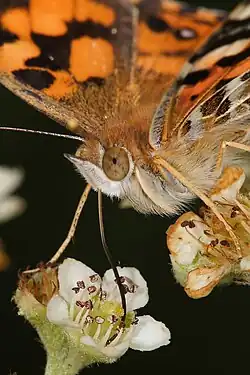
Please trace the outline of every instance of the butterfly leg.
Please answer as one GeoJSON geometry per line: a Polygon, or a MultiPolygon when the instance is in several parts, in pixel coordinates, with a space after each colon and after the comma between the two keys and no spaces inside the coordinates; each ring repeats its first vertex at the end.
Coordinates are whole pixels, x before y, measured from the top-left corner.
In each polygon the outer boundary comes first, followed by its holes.
{"type": "MultiPolygon", "coordinates": [[[[78,222],[83,208],[88,197],[89,193],[91,189],[91,185],[89,184],[88,183],[81,197],[76,210],[69,230],[67,235],[65,239],[57,251],[53,256],[48,263],[49,264],[55,263],[63,253],[69,244],[73,237],[75,233],[78,222]]],[[[35,269],[29,270],[22,272],[25,273],[34,273],[40,271],[40,267],[35,269]]]]}
{"type": "Polygon", "coordinates": [[[68,233],[65,239],[60,247],[51,259],[50,259],[49,263],[55,263],[59,258],[65,250],[72,239],[75,233],[78,222],[83,208],[88,197],[88,195],[91,189],[91,185],[89,184],[88,183],[81,197],[79,202],[73,219],[68,233]]]}
{"type": "Polygon", "coordinates": [[[246,145],[245,145],[242,143],[237,142],[223,141],[221,144],[216,165],[216,169],[220,171],[220,175],[222,171],[222,167],[223,157],[227,147],[229,147],[244,151],[250,152],[250,146],[246,145]]]}
{"type": "Polygon", "coordinates": [[[204,202],[213,212],[222,223],[229,234],[235,246],[237,258],[241,259],[242,255],[241,247],[239,241],[232,228],[224,218],[222,214],[219,211],[216,204],[212,201],[210,197],[205,194],[199,189],[195,186],[184,176],[170,164],[166,160],[159,157],[155,157],[155,162],[162,176],[162,177],[166,179],[166,174],[164,170],[165,168],[169,172],[175,177],[192,192],[204,202]]]}
{"type": "MultiPolygon", "coordinates": [[[[223,157],[227,147],[229,147],[240,150],[248,152],[250,152],[250,146],[242,143],[230,141],[223,141],[220,148],[218,156],[218,159],[216,165],[216,167],[219,171],[221,175],[222,171],[222,167],[223,157]]],[[[238,202],[237,201],[238,206],[248,219],[250,219],[249,212],[246,211],[243,205],[242,205],[238,202]]]]}

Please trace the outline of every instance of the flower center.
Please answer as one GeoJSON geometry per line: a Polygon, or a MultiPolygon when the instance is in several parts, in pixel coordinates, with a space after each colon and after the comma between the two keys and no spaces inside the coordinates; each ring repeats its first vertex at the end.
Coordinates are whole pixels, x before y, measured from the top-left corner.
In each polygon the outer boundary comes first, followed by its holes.
{"type": "MultiPolygon", "coordinates": [[[[125,324],[122,320],[123,314],[123,309],[121,304],[112,298],[113,292],[109,293],[101,288],[99,283],[97,284],[100,280],[98,275],[89,276],[92,284],[86,287],[87,283],[82,280],[78,281],[72,289],[75,293],[75,298],[73,298],[70,307],[70,317],[79,327],[84,335],[92,337],[97,344],[101,344],[102,346],[115,345],[125,338],[131,331],[133,326],[137,321],[135,312],[130,312],[126,314],[125,324]]],[[[129,278],[121,277],[125,293],[135,293],[137,287],[129,278]]],[[[118,287],[114,281],[114,288],[118,287]]]]}

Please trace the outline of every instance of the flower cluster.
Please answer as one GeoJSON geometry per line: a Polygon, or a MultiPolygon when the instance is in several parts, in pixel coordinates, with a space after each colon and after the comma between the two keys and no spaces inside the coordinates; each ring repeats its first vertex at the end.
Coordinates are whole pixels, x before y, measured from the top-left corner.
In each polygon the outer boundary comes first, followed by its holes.
{"type": "Polygon", "coordinates": [[[37,330],[47,352],[48,360],[45,374],[77,374],[80,369],[94,362],[112,363],[120,357],[130,348],[143,351],[150,351],[170,343],[170,332],[164,324],[155,320],[150,316],[137,316],[135,310],[144,306],[148,301],[148,290],[146,282],[137,269],[130,267],[118,268],[126,298],[127,313],[124,322],[120,293],[112,270],[108,270],[102,278],[90,268],[77,260],[68,258],[58,267],[47,267],[31,277],[26,275],[22,276],[14,298],[19,310],[19,314],[24,316],[37,330]]]}
{"type": "Polygon", "coordinates": [[[199,216],[192,212],[188,212],[182,215],[167,231],[167,243],[169,250],[174,274],[177,280],[184,288],[187,294],[193,298],[199,298],[207,296],[213,289],[216,285],[231,282],[250,284],[250,194],[245,192],[240,192],[245,179],[245,175],[243,170],[238,167],[227,167],[211,194],[211,200],[215,202],[219,211],[230,226],[238,239],[240,247],[240,254],[232,239],[224,226],[213,212],[209,208],[202,207],[199,216]]]}

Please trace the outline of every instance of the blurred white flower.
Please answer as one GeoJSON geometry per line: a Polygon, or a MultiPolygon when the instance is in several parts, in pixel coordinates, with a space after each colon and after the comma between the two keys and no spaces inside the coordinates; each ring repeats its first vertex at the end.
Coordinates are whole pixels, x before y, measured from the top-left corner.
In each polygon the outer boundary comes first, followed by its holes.
{"type": "MultiPolygon", "coordinates": [[[[8,221],[21,214],[24,210],[26,205],[24,200],[21,198],[12,194],[14,190],[18,188],[21,183],[23,179],[23,174],[21,170],[16,168],[11,168],[3,166],[0,166],[0,225],[8,221]]],[[[6,270],[10,263],[10,259],[8,254],[4,248],[4,244],[0,240],[0,272],[6,270]]]]}
{"type": "Polygon", "coordinates": [[[3,223],[22,213],[25,208],[25,203],[23,199],[17,196],[12,194],[20,185],[23,179],[23,174],[21,170],[16,168],[12,168],[0,166],[0,223],[3,223]]]}

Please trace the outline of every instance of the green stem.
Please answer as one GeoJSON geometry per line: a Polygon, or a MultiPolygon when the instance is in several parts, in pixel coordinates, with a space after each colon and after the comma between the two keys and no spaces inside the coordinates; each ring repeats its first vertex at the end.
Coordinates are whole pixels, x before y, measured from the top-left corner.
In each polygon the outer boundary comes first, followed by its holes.
{"type": "Polygon", "coordinates": [[[37,325],[37,330],[47,352],[47,362],[45,371],[45,375],[75,375],[79,373],[79,371],[93,362],[94,358],[83,351],[79,344],[78,339],[76,334],[75,341],[72,335],[68,334],[61,328],[49,323],[48,321],[45,321],[45,324],[42,324],[38,327],[37,325]]]}
{"type": "Polygon", "coordinates": [[[79,371],[90,363],[86,363],[81,355],[73,350],[69,350],[67,354],[64,347],[61,351],[50,352],[47,358],[47,362],[45,371],[45,375],[75,375],[79,373],[79,371]]]}

